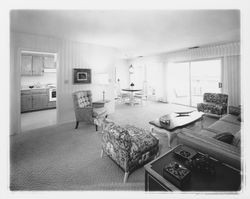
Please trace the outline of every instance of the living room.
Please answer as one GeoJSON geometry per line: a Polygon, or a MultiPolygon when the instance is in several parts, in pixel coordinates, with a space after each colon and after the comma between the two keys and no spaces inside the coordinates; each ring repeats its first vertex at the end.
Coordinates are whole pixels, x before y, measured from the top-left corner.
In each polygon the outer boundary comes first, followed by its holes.
{"type": "MultiPolygon", "coordinates": [[[[241,86],[241,50],[240,14],[239,10],[171,10],[124,11],[54,10],[13,10],[10,14],[11,27],[10,36],[10,91],[11,95],[10,100],[10,144],[11,158],[10,190],[16,190],[110,190],[143,191],[146,187],[144,165],[149,164],[148,160],[137,169],[127,175],[105,152],[105,131],[110,128],[108,121],[112,120],[118,127],[128,125],[137,127],[151,133],[154,140],[158,140],[157,152],[151,152],[158,158],[174,149],[180,141],[186,145],[195,146],[206,152],[211,149],[213,159],[223,157],[221,161],[235,168],[240,172],[242,165],[240,138],[239,132],[244,122],[243,113],[243,105],[241,86]],[[57,107],[56,111],[57,119],[56,125],[48,126],[24,132],[21,131],[21,104],[20,100],[21,64],[21,51],[33,51],[57,54],[58,59],[57,72],[57,107]],[[90,123],[78,121],[76,114],[75,102],[72,97],[76,93],[89,90],[92,104],[103,104],[107,118],[102,119],[96,118],[90,123]],[[175,130],[159,130],[156,124],[160,117],[173,113],[200,114],[175,130]],[[230,146],[212,141],[212,137],[222,133],[232,137],[231,144],[238,137],[237,147],[230,146]],[[200,135],[205,133],[211,135],[198,144],[201,137],[193,137],[193,132],[200,135]],[[218,102],[212,109],[210,105],[217,100],[226,104],[225,112],[218,102]],[[81,73],[92,79],[85,78],[81,80],[81,73]],[[211,109],[206,110],[206,99],[211,109]],[[205,93],[212,94],[205,97],[205,93]],[[209,101],[212,97],[216,100],[209,101]],[[101,158],[102,149],[104,153],[101,158]]],[[[239,192],[243,182],[238,180],[240,175],[232,174],[237,183],[222,187],[222,191],[239,192]]],[[[204,186],[202,191],[211,191],[204,186]]],[[[78,94],[83,96],[85,101],[85,94],[78,94]]]]}

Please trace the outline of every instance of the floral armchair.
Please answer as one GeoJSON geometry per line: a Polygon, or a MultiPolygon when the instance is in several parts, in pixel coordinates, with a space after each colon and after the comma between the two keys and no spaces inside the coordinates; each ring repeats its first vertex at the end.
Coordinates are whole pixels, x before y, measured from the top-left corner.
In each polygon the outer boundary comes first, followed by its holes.
{"type": "Polygon", "coordinates": [[[78,91],[73,93],[73,98],[74,108],[76,120],[76,124],[75,129],[77,129],[79,124],[79,122],[85,122],[95,124],[96,128],[96,132],[98,130],[98,126],[100,126],[101,125],[104,118],[107,117],[107,112],[105,108],[104,109],[104,104],[97,103],[99,104],[92,103],[92,94],[90,90],[85,90],[87,91],[78,91]]]}
{"type": "Polygon", "coordinates": [[[125,172],[123,182],[126,183],[129,173],[141,166],[145,164],[154,158],[158,155],[159,145],[158,147],[159,142],[149,131],[142,129],[129,125],[122,127],[109,120],[105,120],[103,125],[102,148],[102,157],[104,152],[122,168],[125,172]]]}
{"type": "Polygon", "coordinates": [[[223,115],[227,113],[228,100],[228,96],[227,94],[213,93],[204,93],[203,98],[203,103],[198,103],[197,106],[198,111],[201,111],[205,113],[222,116],[223,115]]]}

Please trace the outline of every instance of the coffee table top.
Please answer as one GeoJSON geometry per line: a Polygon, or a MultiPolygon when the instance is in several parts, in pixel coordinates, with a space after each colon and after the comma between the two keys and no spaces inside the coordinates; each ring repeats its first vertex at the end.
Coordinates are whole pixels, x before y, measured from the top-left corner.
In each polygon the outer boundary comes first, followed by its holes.
{"type": "Polygon", "coordinates": [[[125,91],[130,92],[135,92],[142,91],[142,89],[133,89],[128,88],[124,89],[121,90],[125,91]]]}
{"type": "Polygon", "coordinates": [[[241,178],[240,171],[227,166],[214,159],[213,158],[214,162],[216,174],[214,175],[205,174],[195,170],[191,170],[191,176],[190,180],[186,185],[181,188],[179,188],[174,185],[163,177],[163,170],[164,166],[168,164],[173,161],[174,161],[182,165],[185,165],[183,160],[177,157],[174,151],[178,149],[184,145],[179,145],[174,148],[168,152],[151,162],[144,166],[146,171],[156,178],[159,181],[164,184],[169,188],[174,191],[232,191],[239,191],[241,183],[241,178]]]}
{"type": "MultiPolygon", "coordinates": [[[[163,116],[170,121],[170,124],[164,127],[164,129],[169,130],[171,131],[176,129],[177,128],[183,127],[199,120],[203,117],[204,113],[202,112],[195,111],[191,112],[186,112],[188,113],[181,116],[177,113],[173,113],[163,116]]],[[[158,119],[158,121],[159,123],[159,118],[155,121],[157,122],[158,119]]],[[[160,123],[159,124],[160,126],[160,123]]]]}

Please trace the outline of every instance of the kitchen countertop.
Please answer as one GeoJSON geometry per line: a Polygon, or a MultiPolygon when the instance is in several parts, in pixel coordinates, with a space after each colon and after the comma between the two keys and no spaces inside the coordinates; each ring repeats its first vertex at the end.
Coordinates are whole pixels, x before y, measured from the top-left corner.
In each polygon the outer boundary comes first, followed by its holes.
{"type": "Polygon", "coordinates": [[[44,86],[29,88],[28,86],[22,86],[21,91],[34,90],[38,90],[41,89],[39,90],[48,89],[54,88],[54,89],[57,87],[53,86],[48,86],[44,85],[44,86]]]}

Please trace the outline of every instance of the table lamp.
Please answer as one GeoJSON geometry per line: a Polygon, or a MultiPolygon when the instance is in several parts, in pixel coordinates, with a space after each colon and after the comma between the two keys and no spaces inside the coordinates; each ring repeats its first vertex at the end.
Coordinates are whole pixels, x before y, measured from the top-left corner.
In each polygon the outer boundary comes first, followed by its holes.
{"type": "Polygon", "coordinates": [[[109,75],[105,73],[99,73],[101,74],[96,74],[94,77],[94,81],[95,83],[103,86],[103,93],[102,91],[103,95],[103,101],[105,101],[105,85],[106,87],[109,83],[109,75]]]}

